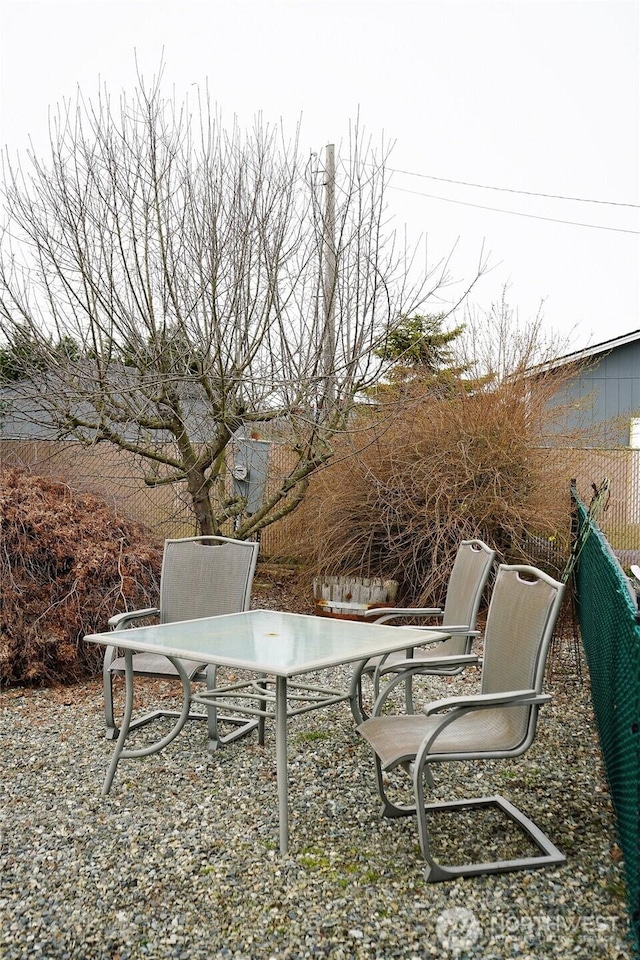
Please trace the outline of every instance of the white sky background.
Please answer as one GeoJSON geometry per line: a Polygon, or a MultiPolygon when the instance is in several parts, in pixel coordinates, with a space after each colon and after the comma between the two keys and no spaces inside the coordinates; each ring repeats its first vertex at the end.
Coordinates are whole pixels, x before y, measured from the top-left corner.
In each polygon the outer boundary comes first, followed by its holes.
{"type": "Polygon", "coordinates": [[[523,322],[535,316],[542,300],[545,330],[568,338],[565,349],[575,349],[640,329],[640,0],[210,0],[0,0],[0,145],[24,152],[31,136],[38,152],[46,150],[48,108],[75,96],[77,87],[93,98],[100,78],[114,95],[135,85],[134,50],[145,78],[156,73],[164,50],[166,92],[174,85],[178,100],[196,84],[206,84],[229,126],[235,114],[245,128],[259,111],[267,122],[280,122],[293,135],[297,121],[302,120],[301,150],[321,152],[328,141],[340,145],[357,113],[372,139],[395,142],[389,166],[423,176],[394,175],[388,194],[389,212],[413,240],[426,233],[432,262],[446,256],[458,240],[450,272],[462,283],[449,291],[453,300],[473,273],[483,244],[494,268],[473,291],[473,303],[488,308],[508,283],[508,300],[523,322]],[[446,183],[428,177],[635,206],[556,200],[446,183]],[[535,216],[605,226],[608,230],[544,221],[535,216]],[[528,218],[476,208],[466,203],[526,213],[528,218]]]}

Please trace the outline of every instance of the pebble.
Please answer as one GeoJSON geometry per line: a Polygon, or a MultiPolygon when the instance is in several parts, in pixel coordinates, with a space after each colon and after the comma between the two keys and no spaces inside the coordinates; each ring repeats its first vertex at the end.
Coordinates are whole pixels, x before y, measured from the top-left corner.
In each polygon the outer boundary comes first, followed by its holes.
{"type": "MultiPolygon", "coordinates": [[[[101,683],[91,680],[67,691],[11,689],[0,696],[0,960],[273,960],[317,958],[425,960],[429,958],[597,958],[631,959],[622,862],[587,689],[557,675],[546,687],[555,699],[541,713],[536,743],[524,757],[509,761],[451,765],[437,773],[436,794],[441,797],[502,793],[528,813],[567,855],[567,864],[559,868],[472,878],[441,884],[426,883],[413,819],[381,820],[369,747],[357,736],[347,703],[290,720],[290,854],[279,856],[274,730],[270,724],[264,748],[252,736],[208,755],[204,724],[191,722],[161,754],[120,763],[110,795],[101,797],[101,787],[114,745],[103,737],[101,683]]],[[[438,828],[438,843],[454,855],[483,830],[462,819],[438,828]]],[[[472,680],[430,678],[429,699],[454,694],[472,680]]],[[[170,702],[174,686],[144,681],[140,700],[170,702]]],[[[347,684],[348,668],[333,671],[332,683],[347,684]]]]}

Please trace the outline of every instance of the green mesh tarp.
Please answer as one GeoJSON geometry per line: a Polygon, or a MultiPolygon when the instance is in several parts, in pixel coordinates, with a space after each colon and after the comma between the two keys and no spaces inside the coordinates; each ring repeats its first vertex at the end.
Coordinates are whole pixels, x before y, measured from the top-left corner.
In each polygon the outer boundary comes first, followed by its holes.
{"type": "Polygon", "coordinates": [[[640,626],[636,621],[637,610],[622,569],[612,554],[607,542],[581,502],[576,499],[580,540],[586,523],[591,528],[581,547],[576,569],[577,606],[582,640],[590,673],[592,697],[604,762],[616,816],[619,843],[624,857],[628,905],[637,956],[640,956],[640,626]]]}

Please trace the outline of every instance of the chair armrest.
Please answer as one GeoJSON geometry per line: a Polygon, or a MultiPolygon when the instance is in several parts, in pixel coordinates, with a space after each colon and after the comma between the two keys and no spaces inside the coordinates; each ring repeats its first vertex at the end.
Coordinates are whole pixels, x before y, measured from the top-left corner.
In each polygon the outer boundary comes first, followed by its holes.
{"type": "Polygon", "coordinates": [[[406,630],[417,630],[423,633],[436,632],[441,635],[433,639],[425,638],[420,640],[420,645],[431,643],[443,642],[453,635],[460,636],[479,637],[482,631],[470,629],[467,625],[424,625],[413,625],[401,626],[397,629],[406,630]]]}
{"type": "MultiPolygon", "coordinates": [[[[399,630],[417,630],[423,633],[436,632],[440,636],[420,638],[419,644],[421,647],[427,644],[433,644],[442,643],[449,639],[451,635],[480,636],[480,632],[469,630],[467,626],[453,628],[438,626],[429,626],[425,627],[412,625],[398,627],[399,630]]],[[[376,671],[377,674],[384,672],[383,668],[390,655],[389,653],[382,655],[376,671]]],[[[411,658],[416,645],[412,645],[406,649],[406,655],[407,659],[411,658]]],[[[383,620],[380,620],[375,622],[381,626],[383,620]]]]}
{"type": "MultiPolygon", "coordinates": [[[[442,626],[422,627],[418,626],[398,627],[398,630],[419,630],[423,633],[439,633],[441,636],[427,637],[420,641],[420,645],[443,643],[452,636],[475,637],[480,637],[480,630],[470,630],[468,626],[465,624],[461,626],[442,626]]],[[[403,670],[408,666],[415,665],[415,661],[411,659],[416,646],[406,648],[406,660],[397,660],[386,669],[385,665],[390,655],[386,653],[381,659],[376,669],[376,676],[380,677],[384,673],[391,673],[403,670]]],[[[456,657],[448,659],[448,666],[456,666],[456,657]]],[[[461,663],[477,662],[477,656],[472,661],[464,660],[461,663]]],[[[424,664],[424,660],[418,659],[419,663],[424,664]]],[[[429,659],[429,663],[434,662],[429,659]]],[[[446,657],[442,659],[447,661],[446,657]]]]}
{"type": "Polygon", "coordinates": [[[434,701],[423,708],[423,713],[427,716],[451,710],[462,710],[466,711],[501,706],[543,704],[551,701],[552,697],[548,694],[539,694],[534,690],[521,690],[517,691],[509,691],[491,694],[481,694],[464,697],[453,697],[434,701]]]}
{"type": "Polygon", "coordinates": [[[412,674],[420,672],[437,672],[443,667],[451,667],[467,665],[478,665],[481,661],[479,656],[472,654],[455,655],[429,658],[429,660],[424,660],[409,658],[386,665],[383,663],[379,665],[378,670],[379,675],[394,672],[406,674],[412,674]]]}
{"type": "Polygon", "coordinates": [[[382,623],[397,617],[442,616],[443,612],[441,608],[398,608],[382,607],[378,608],[372,607],[362,614],[368,619],[371,619],[377,622],[382,623]]]}
{"type": "Polygon", "coordinates": [[[478,656],[471,654],[434,658],[429,662],[411,659],[392,664],[385,670],[384,664],[380,664],[376,670],[374,682],[377,690],[377,683],[380,676],[386,673],[395,673],[396,675],[393,679],[387,682],[381,692],[377,695],[372,711],[372,716],[380,716],[384,705],[391,693],[400,683],[417,674],[429,675],[434,672],[440,672],[437,668],[470,665],[478,665],[481,661],[478,656]]]}
{"type": "MultiPolygon", "coordinates": [[[[552,699],[550,695],[539,693],[532,689],[526,690],[505,691],[497,693],[447,698],[433,702],[423,707],[423,713],[437,721],[426,735],[416,753],[413,768],[414,788],[418,784],[426,765],[433,759],[437,759],[437,742],[442,733],[450,726],[455,726],[455,722],[471,712],[500,707],[510,708],[516,706],[537,706],[547,703],[552,699]]],[[[517,755],[510,751],[496,756],[517,755]]],[[[447,759],[449,755],[440,753],[440,759],[447,759]]]]}
{"type": "Polygon", "coordinates": [[[160,611],[158,608],[147,608],[139,610],[125,612],[112,616],[108,621],[109,630],[123,629],[129,626],[129,623],[142,618],[159,615],[160,611]]]}

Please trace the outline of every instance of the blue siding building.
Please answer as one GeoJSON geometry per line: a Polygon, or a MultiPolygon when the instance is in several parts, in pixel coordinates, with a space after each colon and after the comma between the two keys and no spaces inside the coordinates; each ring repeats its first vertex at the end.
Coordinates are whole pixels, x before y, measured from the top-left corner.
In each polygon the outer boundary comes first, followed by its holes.
{"type": "Polygon", "coordinates": [[[587,431],[592,425],[595,438],[601,425],[608,423],[615,425],[607,446],[640,448],[640,329],[627,334],[561,357],[543,366],[545,372],[561,371],[566,373],[568,367],[575,367],[575,374],[559,391],[558,401],[575,410],[575,426],[587,431]]]}

